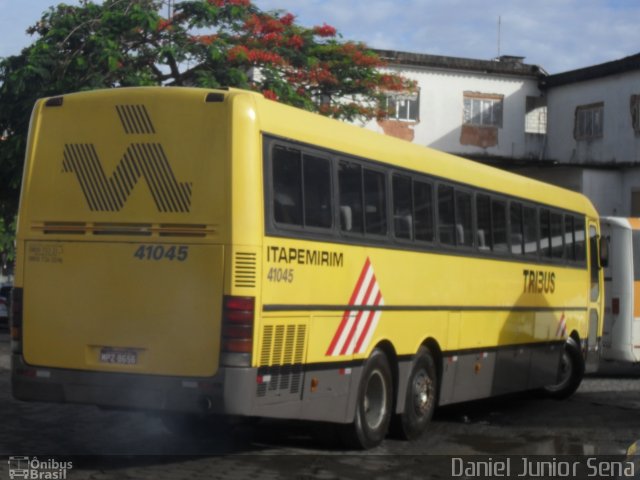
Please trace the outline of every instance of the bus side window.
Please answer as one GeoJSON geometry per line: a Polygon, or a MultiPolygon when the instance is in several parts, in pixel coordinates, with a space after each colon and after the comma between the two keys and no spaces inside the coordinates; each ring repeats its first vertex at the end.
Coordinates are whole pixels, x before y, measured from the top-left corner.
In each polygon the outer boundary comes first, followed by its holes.
{"type": "Polygon", "coordinates": [[[357,164],[340,160],[338,173],[339,189],[339,204],[341,231],[352,233],[363,233],[363,209],[362,186],[362,168],[357,164]]]}
{"type": "Polygon", "coordinates": [[[455,218],[454,203],[454,190],[451,186],[439,184],[438,187],[438,238],[440,243],[446,245],[456,245],[454,227],[455,218]]]}
{"type": "Polygon", "coordinates": [[[507,240],[507,223],[506,202],[501,200],[492,199],[491,204],[492,228],[492,232],[494,251],[499,252],[508,252],[509,249],[507,240]]]}
{"type": "Polygon", "coordinates": [[[433,187],[431,183],[415,180],[413,184],[414,225],[415,237],[417,241],[434,242],[434,214],[433,187]]]}
{"type": "Polygon", "coordinates": [[[411,240],[413,237],[413,217],[412,194],[412,184],[411,177],[403,175],[393,174],[392,178],[393,206],[394,234],[396,238],[411,240]]]}
{"type": "Polygon", "coordinates": [[[299,150],[276,145],[273,150],[272,165],[273,187],[273,206],[274,218],[276,222],[286,224],[303,226],[303,219],[301,153],[299,150]]]}
{"type": "Polygon", "coordinates": [[[537,213],[535,208],[524,206],[523,209],[523,223],[524,245],[524,251],[526,255],[538,256],[538,236],[537,213]]]}
{"type": "Polygon", "coordinates": [[[565,225],[564,232],[565,246],[566,258],[570,261],[576,261],[576,256],[574,238],[574,217],[570,215],[564,215],[564,221],[565,225]]]}
{"type": "Polygon", "coordinates": [[[540,209],[540,249],[542,257],[551,257],[550,224],[550,211],[547,209],[540,209]]]}
{"type": "Polygon", "coordinates": [[[563,227],[563,219],[561,214],[557,213],[550,213],[551,239],[551,243],[552,257],[558,259],[564,258],[563,227]]]}
{"type": "Polygon", "coordinates": [[[489,251],[493,250],[493,246],[491,232],[491,220],[490,197],[487,195],[477,194],[476,199],[477,231],[477,237],[478,245],[480,250],[489,251]]]}
{"type": "Polygon", "coordinates": [[[456,190],[456,198],[455,202],[456,216],[456,235],[457,245],[461,246],[472,247],[474,246],[474,241],[472,227],[472,197],[470,193],[456,190]]]}
{"type": "Polygon", "coordinates": [[[522,204],[518,202],[510,202],[510,233],[511,253],[519,255],[523,254],[524,249],[523,248],[524,237],[523,232],[523,221],[522,204]]]}
{"type": "Polygon", "coordinates": [[[386,180],[386,175],[382,172],[364,169],[364,190],[365,212],[365,229],[367,234],[383,235],[387,235],[386,180]]]}
{"type": "Polygon", "coordinates": [[[575,217],[574,220],[574,237],[575,259],[579,264],[584,266],[586,262],[585,229],[585,218],[575,217]]]}
{"type": "Polygon", "coordinates": [[[331,201],[331,165],[329,159],[304,154],[303,159],[304,193],[305,226],[328,228],[332,227],[332,221],[333,217],[331,201]]]}

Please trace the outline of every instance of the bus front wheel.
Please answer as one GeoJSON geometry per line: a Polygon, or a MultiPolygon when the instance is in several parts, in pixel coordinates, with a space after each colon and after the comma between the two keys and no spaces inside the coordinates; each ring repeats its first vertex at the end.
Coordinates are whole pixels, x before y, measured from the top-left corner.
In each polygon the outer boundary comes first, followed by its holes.
{"type": "Polygon", "coordinates": [[[436,404],[438,382],[435,362],[429,350],[425,347],[421,347],[417,353],[413,364],[407,387],[404,412],[394,418],[393,432],[402,439],[411,440],[416,439],[423,433],[432,417],[436,404]]]}
{"type": "Polygon", "coordinates": [[[544,387],[545,393],[552,398],[561,399],[569,397],[576,391],[580,384],[584,375],[585,365],[578,345],[573,338],[569,338],[565,344],[560,363],[560,369],[557,383],[544,387]]]}
{"type": "Polygon", "coordinates": [[[392,407],[392,380],[391,371],[387,357],[381,349],[375,349],[367,361],[365,362],[359,387],[354,422],[344,427],[343,434],[343,440],[347,447],[361,449],[373,448],[383,441],[387,433],[391,417],[392,407]]]}

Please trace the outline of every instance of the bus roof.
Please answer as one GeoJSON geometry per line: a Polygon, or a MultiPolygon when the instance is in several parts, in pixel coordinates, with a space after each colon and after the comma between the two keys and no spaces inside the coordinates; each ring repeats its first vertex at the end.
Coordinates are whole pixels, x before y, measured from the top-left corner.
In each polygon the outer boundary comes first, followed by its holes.
{"type": "Polygon", "coordinates": [[[636,217],[621,217],[609,216],[605,216],[600,219],[605,223],[630,230],[640,230],[640,218],[636,217]]]}

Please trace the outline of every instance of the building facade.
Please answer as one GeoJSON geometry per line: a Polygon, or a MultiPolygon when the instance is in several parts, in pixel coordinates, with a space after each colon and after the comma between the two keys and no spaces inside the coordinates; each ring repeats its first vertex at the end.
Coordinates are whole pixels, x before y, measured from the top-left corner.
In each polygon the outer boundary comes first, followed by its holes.
{"type": "Polygon", "coordinates": [[[387,61],[390,69],[416,82],[417,92],[395,93],[388,96],[389,118],[382,121],[375,120],[368,123],[367,128],[455,154],[491,162],[499,162],[503,159],[538,157],[541,146],[538,138],[527,138],[525,131],[528,98],[539,99],[539,77],[545,73],[537,66],[524,64],[521,57],[501,57],[494,61],[479,60],[378,50],[378,54],[387,61]]]}
{"type": "Polygon", "coordinates": [[[543,165],[529,174],[542,175],[552,182],[581,191],[590,197],[602,215],[640,216],[640,54],[630,57],[560,74],[543,77],[540,87],[547,97],[548,115],[547,148],[544,157],[552,166],[543,165]]]}
{"type": "Polygon", "coordinates": [[[526,64],[521,57],[504,56],[490,61],[389,51],[377,51],[387,61],[389,69],[415,81],[418,91],[390,94],[387,99],[388,119],[370,121],[366,127],[386,134],[517,172],[582,192],[590,197],[602,215],[640,216],[640,54],[599,65],[550,76],[539,66],[526,64]]]}

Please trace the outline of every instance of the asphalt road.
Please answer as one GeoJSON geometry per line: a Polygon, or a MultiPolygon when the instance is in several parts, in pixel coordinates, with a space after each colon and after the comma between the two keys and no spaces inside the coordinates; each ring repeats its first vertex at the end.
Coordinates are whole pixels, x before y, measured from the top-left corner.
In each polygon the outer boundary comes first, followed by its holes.
{"type": "MultiPolygon", "coordinates": [[[[418,441],[410,442],[388,439],[380,446],[368,452],[347,452],[337,444],[334,431],[324,425],[285,421],[262,421],[254,425],[215,426],[205,435],[181,436],[170,433],[158,418],[139,412],[106,411],[90,406],[46,404],[18,402],[11,397],[8,354],[9,346],[7,334],[0,334],[0,456],[22,456],[61,460],[73,454],[73,469],[67,472],[68,479],[162,479],[239,478],[260,479],[293,478],[326,480],[336,478],[368,479],[451,478],[451,457],[470,455],[498,456],[511,455],[623,455],[629,445],[640,438],[640,375],[611,375],[586,378],[575,396],[562,402],[526,394],[441,408],[437,413],[427,433],[418,441]]],[[[0,460],[0,480],[9,478],[9,463],[0,460]]]]}

